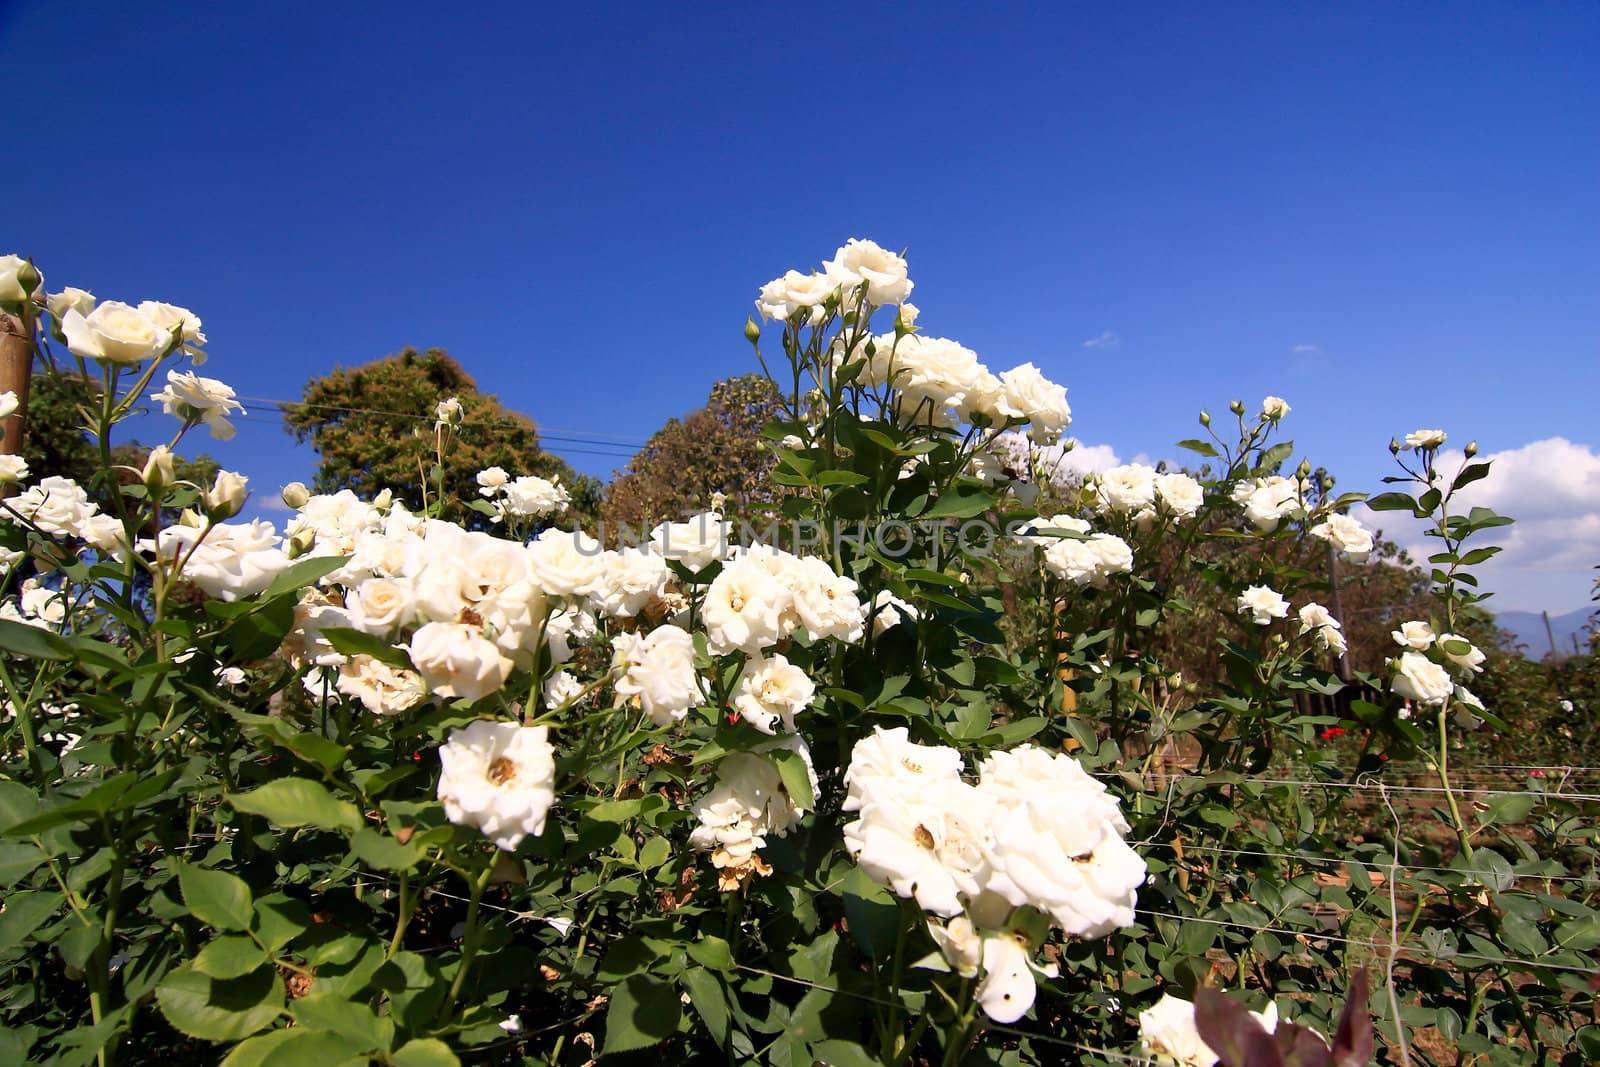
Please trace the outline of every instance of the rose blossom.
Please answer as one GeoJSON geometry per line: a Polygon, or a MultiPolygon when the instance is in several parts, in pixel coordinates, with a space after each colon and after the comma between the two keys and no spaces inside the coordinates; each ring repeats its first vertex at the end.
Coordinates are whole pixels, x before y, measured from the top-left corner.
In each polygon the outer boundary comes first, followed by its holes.
{"type": "Polygon", "coordinates": [[[1272,620],[1286,617],[1289,609],[1288,602],[1277,592],[1265,586],[1249,586],[1236,600],[1238,613],[1252,615],[1252,622],[1258,625],[1270,625],[1272,620]]]}
{"type": "Polygon", "coordinates": [[[500,849],[512,852],[527,835],[541,835],[554,798],[554,759],[547,726],[527,727],[513,723],[479,720],[463,729],[453,730],[440,750],[441,772],[437,795],[451,823],[476,827],[500,849]]]}
{"type": "Polygon", "coordinates": [[[115,363],[138,363],[164,354],[173,342],[173,331],[164,328],[143,312],[119,301],[105,301],[86,315],[70,308],[59,322],[71,353],[83,358],[115,363]]]}
{"type": "Polygon", "coordinates": [[[1394,663],[1396,673],[1392,683],[1393,692],[1426,705],[1441,705],[1452,693],[1454,686],[1446,670],[1419,652],[1404,652],[1394,663]]]}
{"type": "Polygon", "coordinates": [[[432,622],[424,625],[413,634],[407,647],[411,660],[431,692],[449,699],[478,700],[502,687],[514,664],[495,643],[485,638],[475,626],[460,623],[432,622]]]}

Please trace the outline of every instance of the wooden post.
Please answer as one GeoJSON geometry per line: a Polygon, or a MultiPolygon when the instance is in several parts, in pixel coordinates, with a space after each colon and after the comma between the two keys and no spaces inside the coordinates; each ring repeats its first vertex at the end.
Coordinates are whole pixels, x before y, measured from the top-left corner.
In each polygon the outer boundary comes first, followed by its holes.
{"type": "Polygon", "coordinates": [[[1338,623],[1345,638],[1345,651],[1339,655],[1339,674],[1342,681],[1349,682],[1353,676],[1349,647],[1350,641],[1349,632],[1345,625],[1336,560],[1336,552],[1332,542],[1327,542],[1326,547],[1326,563],[1329,583],[1331,588],[1331,614],[1338,623]]]}
{"type": "MultiPolygon", "coordinates": [[[[23,452],[32,361],[32,338],[24,321],[12,315],[0,313],[0,392],[10,391],[15,393],[19,404],[16,411],[6,419],[0,429],[0,454],[19,455],[23,452]]],[[[11,484],[0,491],[0,496],[9,495],[16,490],[11,484]]]]}

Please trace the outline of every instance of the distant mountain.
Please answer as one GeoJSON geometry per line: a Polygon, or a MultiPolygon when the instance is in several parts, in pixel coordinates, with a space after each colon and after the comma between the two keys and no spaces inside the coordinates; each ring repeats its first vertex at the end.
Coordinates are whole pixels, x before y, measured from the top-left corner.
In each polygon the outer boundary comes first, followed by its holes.
{"type": "MultiPolygon", "coordinates": [[[[1522,645],[1524,654],[1533,659],[1541,659],[1550,652],[1550,639],[1542,615],[1534,612],[1507,611],[1497,614],[1495,621],[1499,627],[1512,633],[1517,644],[1522,645]]],[[[1579,646],[1586,649],[1585,632],[1592,609],[1584,608],[1563,615],[1550,617],[1550,626],[1558,651],[1568,656],[1574,652],[1573,639],[1577,638],[1579,646]]]]}

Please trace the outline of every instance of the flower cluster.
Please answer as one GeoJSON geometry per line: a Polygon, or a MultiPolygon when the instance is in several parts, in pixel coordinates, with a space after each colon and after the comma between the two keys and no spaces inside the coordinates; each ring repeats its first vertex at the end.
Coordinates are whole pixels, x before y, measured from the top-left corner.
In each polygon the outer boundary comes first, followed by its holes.
{"type": "Polygon", "coordinates": [[[570,494],[559,482],[535,476],[524,476],[513,479],[501,467],[490,467],[478,473],[476,479],[481,495],[491,501],[496,509],[491,521],[498,523],[510,519],[546,519],[565,512],[570,502],[570,494]]]}
{"type": "Polygon", "coordinates": [[[1453,696],[1459,703],[1482,710],[1484,704],[1465,686],[1451,677],[1452,670],[1464,677],[1481,672],[1486,655],[1466,638],[1454,633],[1436,634],[1429,622],[1414,620],[1404,623],[1390,635],[1404,651],[1390,662],[1394,674],[1391,684],[1395,693],[1420,704],[1439,707],[1453,696]]]}
{"type": "Polygon", "coordinates": [[[1070,758],[1029,745],[991,753],[980,765],[977,785],[963,780],[964,760],[955,749],[911,743],[906,728],[880,729],[855,744],[845,779],[848,791],[843,809],[858,814],[843,830],[847,849],[866,873],[936,916],[967,921],[946,923],[938,936],[953,967],[969,966],[980,959],[986,975],[977,995],[991,1017],[1006,1023],[1020,1017],[1033,1002],[1033,984],[1021,989],[1013,963],[1019,949],[1026,961],[1035,945],[1026,933],[1028,908],[1072,936],[1097,937],[1133,923],[1136,889],[1145,881],[1146,865],[1122,838],[1129,828],[1114,797],[1070,758]]]}
{"type": "Polygon", "coordinates": [[[1088,522],[1065,513],[1042,519],[1019,534],[1019,541],[1042,549],[1045,567],[1051,574],[1080,586],[1104,587],[1111,575],[1131,572],[1133,564],[1132,548],[1122,538],[1108,533],[1092,533],[1088,522]]]}

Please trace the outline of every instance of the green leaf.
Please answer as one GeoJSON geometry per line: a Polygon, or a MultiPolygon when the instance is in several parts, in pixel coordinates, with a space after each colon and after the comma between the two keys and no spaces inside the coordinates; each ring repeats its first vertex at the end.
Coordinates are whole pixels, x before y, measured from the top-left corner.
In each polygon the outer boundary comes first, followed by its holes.
{"type": "Polygon", "coordinates": [[[1461,470],[1452,483],[1452,492],[1485,477],[1490,473],[1491,464],[1488,460],[1469,464],[1461,470]]]}
{"type": "Polygon", "coordinates": [[[707,968],[720,971],[731,971],[735,969],[735,963],[729,943],[722,938],[712,935],[707,935],[701,940],[690,944],[687,951],[690,957],[707,968]]]}
{"type": "Polygon", "coordinates": [[[238,979],[223,981],[214,980],[185,965],[171,972],[157,988],[157,1000],[163,1016],[176,1028],[192,1037],[221,1042],[238,1041],[270,1024],[283,1011],[284,989],[276,971],[265,968],[238,979]]]}
{"type": "Polygon", "coordinates": [[[1534,810],[1538,803],[1538,798],[1532,794],[1520,793],[1494,796],[1487,801],[1488,810],[1480,814],[1480,823],[1484,826],[1495,824],[1513,824],[1521,822],[1534,810]]]}
{"type": "Polygon", "coordinates": [[[852,867],[842,884],[841,890],[849,931],[867,955],[879,958],[886,957],[892,949],[899,920],[899,905],[885,888],[874,881],[860,867],[852,867]]]}
{"type": "Polygon", "coordinates": [[[351,849],[356,858],[369,867],[378,870],[409,870],[422,860],[427,850],[414,837],[404,845],[391,835],[364,826],[351,838],[351,849]]]}
{"type": "Polygon", "coordinates": [[[355,831],[364,825],[359,811],[352,803],[336,799],[326,787],[319,783],[299,778],[286,778],[270,782],[248,793],[228,795],[227,801],[238,810],[263,816],[275,825],[286,827],[312,826],[332,830],[355,831]]]}
{"type": "Polygon", "coordinates": [[[925,519],[948,518],[971,518],[982,514],[994,506],[994,496],[986,490],[971,488],[952,488],[941,495],[921,517],[925,519]]]}
{"type": "Polygon", "coordinates": [[[640,974],[630,978],[613,990],[606,1016],[603,1055],[645,1048],[658,1043],[675,1032],[681,1012],[679,994],[672,983],[652,975],[640,974]]]}
{"type": "Polygon", "coordinates": [[[1219,453],[1213,445],[1201,439],[1185,439],[1176,443],[1178,447],[1209,457],[1216,457],[1219,453]]]}
{"type": "Polygon", "coordinates": [[[331,627],[318,631],[337,651],[347,656],[366,655],[391,667],[409,670],[413,669],[412,663],[404,650],[383,639],[353,628],[341,627],[331,627]]]}
{"type": "Polygon", "coordinates": [[[435,1038],[424,1038],[410,1041],[389,1056],[389,1061],[392,1067],[460,1067],[458,1059],[445,1043],[435,1038]]]}
{"type": "Polygon", "coordinates": [[[25,891],[6,894],[0,914],[0,950],[10,949],[20,944],[59,909],[64,905],[64,899],[61,893],[25,891]]]}
{"type": "Polygon", "coordinates": [[[314,992],[291,1003],[291,1010],[298,1023],[312,1029],[332,1031],[352,1041],[360,1051],[387,1050],[394,1039],[394,1023],[387,1017],[381,1018],[366,1004],[349,1000],[338,995],[314,992]]]}
{"type": "Polygon", "coordinates": [[[688,968],[682,975],[681,979],[696,1012],[705,1024],[714,1042],[720,1046],[726,1044],[730,1017],[727,999],[721,980],[705,968],[688,968]]]}
{"type": "Polygon", "coordinates": [[[1387,492],[1369,498],[1366,503],[1369,509],[1377,511],[1406,510],[1416,512],[1417,508],[1415,500],[1408,494],[1397,492],[1387,492]]]}
{"type": "Polygon", "coordinates": [[[299,560],[278,574],[258,599],[263,603],[285,594],[297,591],[343,566],[348,560],[349,556],[323,556],[299,560]]]}
{"type": "Polygon", "coordinates": [[[326,1031],[298,1027],[291,1029],[279,1029],[255,1036],[235,1046],[222,1062],[222,1067],[307,1067],[311,1065],[340,1065],[353,1061],[362,1064],[369,1062],[362,1052],[366,1051],[340,1035],[326,1031]]]}
{"type": "Polygon", "coordinates": [[[1480,883],[1488,888],[1497,892],[1504,892],[1515,884],[1516,879],[1511,866],[1501,855],[1487,848],[1481,848],[1474,853],[1470,865],[1480,883]]]}
{"type": "Polygon", "coordinates": [[[815,800],[810,780],[810,772],[805,760],[798,752],[786,749],[776,749],[769,753],[776,764],[785,790],[796,806],[807,811],[814,810],[815,800]]]}
{"type": "Polygon", "coordinates": [[[192,967],[206,976],[217,979],[228,979],[237,978],[249,973],[268,961],[266,955],[259,945],[250,937],[238,935],[230,935],[217,938],[205,945],[193,960],[192,967]]]}
{"type": "Polygon", "coordinates": [[[871,1055],[860,1045],[854,1042],[842,1039],[830,1038],[810,1045],[810,1052],[814,1058],[829,1067],[880,1067],[881,1061],[871,1055]]]}
{"type": "Polygon", "coordinates": [[[253,911],[251,893],[247,884],[235,875],[183,863],[179,868],[179,882],[183,898],[191,913],[212,927],[233,931],[249,929],[253,911]]]}
{"type": "Polygon", "coordinates": [[[7,620],[0,620],[0,649],[31,659],[55,661],[72,660],[73,650],[61,636],[45,629],[7,620]]]}

